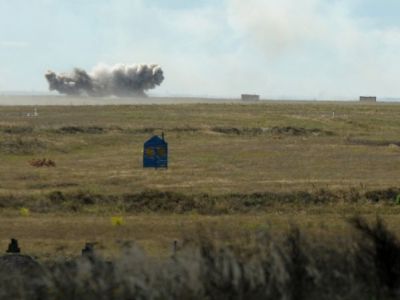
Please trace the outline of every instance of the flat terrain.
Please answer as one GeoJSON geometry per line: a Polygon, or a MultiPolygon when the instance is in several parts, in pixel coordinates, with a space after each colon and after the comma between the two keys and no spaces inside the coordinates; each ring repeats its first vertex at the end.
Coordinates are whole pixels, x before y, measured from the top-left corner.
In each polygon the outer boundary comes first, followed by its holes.
{"type": "Polygon", "coordinates": [[[372,215],[376,212],[387,216],[394,228],[400,226],[394,217],[399,209],[391,203],[355,203],[340,202],[340,194],[349,191],[363,196],[367,192],[400,188],[400,105],[395,103],[367,104],[344,102],[286,102],[270,101],[250,104],[238,103],[203,103],[97,106],[37,106],[38,117],[27,116],[35,111],[33,106],[0,106],[0,195],[2,202],[0,241],[4,248],[10,236],[20,237],[36,255],[47,256],[56,252],[74,254],[84,241],[95,240],[110,244],[118,240],[135,239],[152,253],[167,252],[173,239],[179,238],[182,229],[191,228],[194,218],[196,224],[217,222],[231,228],[255,228],[264,224],[267,220],[285,227],[292,221],[316,227],[324,220],[327,228],[345,228],[343,219],[358,210],[362,213],[372,215]],[[70,195],[89,194],[118,199],[127,195],[137,195],[148,190],[177,193],[186,197],[224,197],[228,200],[230,194],[250,195],[267,193],[286,194],[304,192],[313,194],[321,190],[338,195],[338,202],[324,205],[276,204],[270,207],[239,214],[219,213],[218,217],[207,216],[195,209],[182,215],[155,212],[139,213],[114,204],[71,209],[70,195]],[[170,166],[168,170],[144,170],[141,165],[143,143],[154,134],[165,133],[170,153],[170,166]],[[56,164],[55,168],[36,168],[28,164],[32,159],[51,158],[56,164]],[[125,225],[113,228],[109,218],[114,215],[124,215],[125,225]],[[51,195],[61,195],[62,203],[53,209],[46,199],[51,195]],[[28,207],[31,212],[29,217],[18,216],[20,207],[28,207]],[[47,211],[38,207],[43,203],[50,206],[47,211]]]}

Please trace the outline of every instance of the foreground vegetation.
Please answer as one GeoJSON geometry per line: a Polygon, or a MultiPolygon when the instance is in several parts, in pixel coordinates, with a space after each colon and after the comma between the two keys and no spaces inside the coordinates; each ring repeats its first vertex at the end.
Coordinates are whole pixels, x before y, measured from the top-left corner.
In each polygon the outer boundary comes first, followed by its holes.
{"type": "Polygon", "coordinates": [[[278,237],[272,236],[268,230],[259,230],[255,235],[244,232],[240,235],[203,228],[197,230],[195,235],[186,236],[182,243],[177,244],[171,257],[160,259],[150,258],[135,245],[125,244],[119,257],[108,262],[93,252],[86,252],[82,258],[68,261],[56,261],[39,264],[27,257],[11,255],[0,258],[0,299],[219,299],[398,299],[400,292],[400,242],[379,218],[372,225],[361,218],[353,218],[348,220],[354,231],[351,238],[313,240],[295,227],[278,237]]]}
{"type": "Polygon", "coordinates": [[[56,191],[46,194],[27,196],[0,196],[0,206],[3,210],[10,209],[24,209],[38,213],[62,212],[79,213],[150,213],[171,213],[175,214],[194,213],[204,215],[212,215],[271,212],[277,209],[283,209],[292,210],[300,207],[304,208],[333,205],[347,207],[358,206],[371,209],[379,205],[393,212],[400,208],[400,188],[394,188],[364,191],[354,188],[347,190],[336,190],[332,191],[323,189],[307,192],[303,191],[293,192],[268,192],[243,194],[237,193],[217,195],[209,194],[188,194],[150,190],[139,193],[108,195],[86,192],[74,192],[64,193],[60,191],[56,191]]]}

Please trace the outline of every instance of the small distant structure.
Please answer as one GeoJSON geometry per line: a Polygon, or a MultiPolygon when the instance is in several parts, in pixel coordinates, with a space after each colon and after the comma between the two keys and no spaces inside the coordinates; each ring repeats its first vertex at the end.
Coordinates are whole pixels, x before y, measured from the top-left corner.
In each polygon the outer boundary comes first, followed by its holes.
{"type": "Polygon", "coordinates": [[[12,238],[7,250],[6,253],[13,254],[18,254],[22,251],[21,250],[18,244],[18,240],[17,240],[13,238],[12,238]]]}
{"type": "Polygon", "coordinates": [[[156,135],[154,136],[144,143],[143,160],[143,168],[168,168],[168,144],[164,138],[164,132],[161,137],[156,135]]]}
{"type": "Polygon", "coordinates": [[[377,101],[377,97],[373,96],[361,96],[360,98],[360,102],[367,103],[376,103],[377,101]]]}
{"type": "Polygon", "coordinates": [[[259,95],[251,94],[242,94],[241,96],[241,100],[243,101],[252,102],[256,101],[260,101],[260,97],[259,95]]]}
{"type": "Polygon", "coordinates": [[[81,254],[84,257],[93,258],[95,254],[95,247],[96,243],[92,243],[88,242],[90,243],[86,243],[84,248],[82,249],[81,254]]]}

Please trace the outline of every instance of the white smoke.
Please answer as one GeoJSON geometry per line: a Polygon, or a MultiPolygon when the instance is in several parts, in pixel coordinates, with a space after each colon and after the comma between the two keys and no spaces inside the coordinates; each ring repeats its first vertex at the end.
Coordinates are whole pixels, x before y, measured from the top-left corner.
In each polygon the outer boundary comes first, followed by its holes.
{"type": "Polygon", "coordinates": [[[287,51],[295,51],[302,47],[307,43],[318,43],[329,44],[329,46],[334,46],[341,43],[353,34],[356,26],[347,13],[341,2],[318,0],[281,0],[277,1],[267,0],[249,0],[245,1],[237,0],[229,0],[229,11],[230,21],[233,27],[243,34],[248,36],[254,42],[268,55],[279,55],[286,54],[287,51]]]}
{"type": "Polygon", "coordinates": [[[319,0],[227,0],[227,5],[229,22],[244,42],[243,44],[254,46],[263,57],[270,68],[263,73],[270,78],[269,86],[277,88],[272,93],[283,93],[296,96],[323,98],[353,98],[362,94],[381,95],[396,97],[399,93],[399,85],[397,80],[399,76],[400,62],[398,58],[398,50],[400,46],[400,28],[393,26],[382,26],[373,16],[363,17],[357,15],[357,10],[363,2],[358,0],[341,0],[335,1],[319,0]]]}
{"type": "Polygon", "coordinates": [[[119,64],[112,66],[104,65],[100,65],[96,67],[89,73],[84,70],[78,68],[74,69],[72,73],[68,73],[57,74],[53,71],[49,71],[44,75],[49,84],[49,89],[57,91],[62,94],[71,95],[83,95],[99,97],[108,96],[128,97],[129,96],[146,96],[145,92],[158,86],[163,82],[164,78],[163,71],[159,65],[155,64],[146,64],[130,65],[119,64]]]}

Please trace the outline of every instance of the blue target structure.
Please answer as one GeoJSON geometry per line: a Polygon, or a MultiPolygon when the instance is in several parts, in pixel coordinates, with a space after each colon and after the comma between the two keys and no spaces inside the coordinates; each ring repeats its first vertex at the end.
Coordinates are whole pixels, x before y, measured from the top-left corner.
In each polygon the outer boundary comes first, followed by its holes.
{"type": "Polygon", "coordinates": [[[143,160],[143,168],[168,168],[168,144],[164,138],[164,132],[161,137],[157,136],[158,135],[154,136],[144,143],[143,160]]]}

